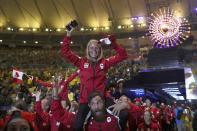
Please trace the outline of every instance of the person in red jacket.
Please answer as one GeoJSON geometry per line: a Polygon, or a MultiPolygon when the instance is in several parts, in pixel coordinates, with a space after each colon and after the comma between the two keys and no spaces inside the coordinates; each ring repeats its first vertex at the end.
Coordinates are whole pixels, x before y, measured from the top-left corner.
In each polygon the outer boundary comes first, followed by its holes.
{"type": "MultiPolygon", "coordinates": [[[[49,121],[47,121],[41,117],[41,115],[36,111],[35,123],[37,126],[39,130],[50,131],[51,129],[50,123],[47,122],[49,121]]],[[[48,114],[48,113],[50,109],[50,104],[49,100],[45,99],[43,99],[40,104],[42,109],[42,112],[46,114],[48,114]]],[[[36,106],[38,106],[36,103],[35,106],[36,108],[34,108],[38,110],[38,108],[36,106]]]]}
{"type": "Polygon", "coordinates": [[[167,105],[169,106],[166,106],[163,110],[163,123],[162,128],[163,126],[163,131],[166,131],[171,130],[174,116],[174,112],[173,114],[174,111],[172,111],[171,106],[167,105]]]}
{"type": "MultiPolygon", "coordinates": [[[[35,95],[36,95],[36,99],[35,108],[36,113],[41,117],[43,124],[47,124],[46,125],[45,127],[44,125],[39,127],[42,127],[38,129],[42,130],[47,129],[48,131],[47,127],[49,127],[50,125],[51,129],[49,130],[53,131],[61,131],[66,130],[66,127],[61,123],[55,119],[54,115],[49,113],[45,111],[44,112],[42,107],[43,102],[42,100],[42,104],[40,99],[41,95],[41,91],[37,91],[35,95]]],[[[37,124],[40,125],[40,124],[41,123],[37,124]]]]}
{"type": "Polygon", "coordinates": [[[138,125],[138,129],[136,130],[141,131],[160,131],[160,129],[158,125],[156,123],[152,122],[152,115],[151,111],[147,108],[144,112],[144,122],[142,122],[142,123],[138,125]]]}
{"type": "MultiPolygon", "coordinates": [[[[120,131],[118,123],[118,118],[117,118],[109,113],[107,111],[105,107],[105,98],[102,92],[98,91],[92,91],[88,96],[88,105],[90,108],[91,113],[91,117],[87,117],[85,127],[84,127],[86,131],[101,131],[99,130],[106,131],[112,130],[115,131],[120,131]]],[[[72,113],[62,109],[62,107],[60,103],[60,99],[59,95],[61,91],[61,88],[58,87],[58,83],[53,89],[54,90],[53,92],[54,100],[52,101],[51,110],[56,119],[65,125],[65,126],[71,128],[66,130],[68,131],[73,131],[73,125],[77,114],[76,113],[72,113]]]]}
{"type": "Polygon", "coordinates": [[[140,98],[136,98],[135,97],[134,102],[137,106],[141,108],[142,104],[142,102],[140,98]]]}
{"type": "Polygon", "coordinates": [[[121,96],[119,100],[116,104],[109,107],[109,108],[113,108],[112,112],[115,112],[113,113],[118,114],[120,110],[125,109],[129,114],[128,125],[129,131],[136,131],[138,126],[138,123],[139,125],[142,121],[143,123],[143,113],[144,113],[143,109],[142,109],[135,104],[131,103],[129,99],[130,98],[128,98],[124,95],[122,96],[121,96]]]}
{"type": "Polygon", "coordinates": [[[16,131],[20,130],[29,131],[38,131],[38,129],[34,122],[35,118],[34,114],[27,112],[26,112],[22,110],[14,110],[16,111],[12,111],[10,115],[9,113],[6,117],[5,125],[4,130],[5,131],[16,131]]]}
{"type": "MultiPolygon", "coordinates": [[[[74,125],[75,130],[77,131],[81,131],[85,120],[85,118],[89,111],[88,104],[88,94],[89,94],[93,91],[101,91],[104,95],[108,97],[110,96],[105,87],[106,75],[108,69],[118,63],[127,58],[127,54],[125,50],[120,46],[116,43],[116,36],[114,35],[109,35],[105,36],[105,43],[110,45],[116,51],[117,55],[106,58],[103,57],[103,53],[100,41],[94,40],[90,40],[87,45],[86,52],[86,57],[80,57],[73,53],[70,48],[71,38],[71,34],[74,29],[73,27],[70,31],[67,31],[67,34],[63,40],[62,49],[61,51],[64,57],[65,57],[76,66],[80,69],[80,89],[79,104],[80,104],[77,116],[74,125]]],[[[121,111],[120,116],[120,124],[123,130],[126,124],[127,118],[128,120],[128,115],[125,111],[121,111]]],[[[107,107],[113,104],[114,104],[112,99],[106,99],[106,101],[107,107]]]]}
{"type": "Polygon", "coordinates": [[[152,121],[158,124],[161,129],[161,117],[160,113],[161,115],[160,111],[161,112],[159,108],[156,107],[156,103],[152,103],[152,107],[151,105],[150,110],[152,114],[152,121]]]}
{"type": "MultiPolygon", "coordinates": [[[[63,78],[62,74],[58,74],[61,79],[61,84],[61,88],[63,88],[63,90],[61,94],[61,96],[62,98],[67,100],[68,101],[69,101],[68,94],[68,83],[70,82],[79,74],[80,70],[78,70],[75,72],[65,80],[62,79],[63,78]]],[[[37,84],[42,84],[42,86],[49,87],[53,87],[53,84],[52,83],[44,82],[40,80],[34,79],[35,80],[37,84]]]]}
{"type": "Polygon", "coordinates": [[[0,131],[3,131],[4,125],[5,127],[5,123],[3,119],[3,118],[0,117],[0,131]]]}

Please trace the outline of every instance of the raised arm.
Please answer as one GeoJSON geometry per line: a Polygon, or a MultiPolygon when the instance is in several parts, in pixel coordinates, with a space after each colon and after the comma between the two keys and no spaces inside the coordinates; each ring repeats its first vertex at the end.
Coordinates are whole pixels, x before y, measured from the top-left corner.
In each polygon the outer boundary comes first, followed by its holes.
{"type": "Polygon", "coordinates": [[[57,99],[55,99],[52,101],[51,108],[52,113],[56,120],[60,122],[65,125],[73,125],[74,123],[74,119],[75,121],[76,114],[71,113],[67,111],[64,109],[63,108],[61,105],[61,101],[57,99]]]}
{"type": "Polygon", "coordinates": [[[77,70],[77,71],[72,74],[72,75],[68,77],[68,79],[64,81],[61,85],[63,89],[60,95],[64,100],[65,98],[68,99],[68,83],[70,82],[79,74],[80,70],[77,70]]]}
{"type": "Polygon", "coordinates": [[[124,48],[117,44],[116,40],[116,36],[114,34],[105,36],[104,37],[109,39],[111,43],[110,46],[115,50],[117,54],[114,56],[112,56],[107,59],[106,58],[107,62],[106,66],[109,68],[109,67],[114,65],[118,63],[119,62],[120,62],[125,59],[127,58],[127,54],[124,48]]]}
{"type": "Polygon", "coordinates": [[[50,117],[51,117],[49,113],[45,112],[43,112],[43,110],[41,106],[41,102],[40,98],[41,94],[41,91],[37,91],[36,94],[36,99],[35,108],[36,114],[37,112],[39,116],[40,115],[43,120],[48,123],[50,123],[50,117]]]}
{"type": "Polygon", "coordinates": [[[67,34],[64,38],[61,51],[62,55],[75,65],[76,65],[78,68],[81,62],[80,61],[80,57],[79,57],[74,53],[72,52],[70,48],[71,38],[71,34],[73,30],[73,29],[72,27],[71,31],[67,31],[67,34]]]}
{"type": "Polygon", "coordinates": [[[75,71],[72,75],[67,78],[66,82],[69,83],[70,82],[79,74],[80,70],[76,70],[78,71],[75,71]]]}
{"type": "Polygon", "coordinates": [[[40,80],[34,79],[37,84],[43,83],[42,84],[42,86],[48,87],[52,87],[53,86],[52,83],[45,82],[40,80]]]}
{"type": "Polygon", "coordinates": [[[53,100],[51,105],[51,109],[52,113],[56,120],[64,124],[65,125],[69,125],[67,124],[73,125],[75,118],[76,115],[68,112],[69,111],[64,110],[61,104],[59,94],[61,93],[62,89],[60,86],[60,82],[58,85],[58,81],[55,79],[54,83],[53,92],[53,100]]]}

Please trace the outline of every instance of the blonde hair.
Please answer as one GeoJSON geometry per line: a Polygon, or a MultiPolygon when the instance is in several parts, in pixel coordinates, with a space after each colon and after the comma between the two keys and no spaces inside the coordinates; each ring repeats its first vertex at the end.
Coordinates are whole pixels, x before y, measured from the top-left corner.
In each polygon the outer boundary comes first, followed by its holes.
{"type": "Polygon", "coordinates": [[[96,61],[100,61],[98,60],[102,59],[103,55],[103,51],[101,45],[102,44],[98,44],[98,40],[95,40],[93,39],[89,41],[86,48],[86,55],[88,60],[95,62],[96,61]],[[93,43],[97,43],[97,44],[100,49],[100,54],[97,58],[96,60],[89,55],[89,48],[90,44],[92,44],[93,43]]]}

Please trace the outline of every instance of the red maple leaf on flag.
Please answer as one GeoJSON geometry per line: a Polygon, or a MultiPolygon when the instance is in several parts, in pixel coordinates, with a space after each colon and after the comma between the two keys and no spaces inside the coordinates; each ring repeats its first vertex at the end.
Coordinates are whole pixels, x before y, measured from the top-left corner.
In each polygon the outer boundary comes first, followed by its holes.
{"type": "Polygon", "coordinates": [[[19,77],[19,75],[17,71],[16,73],[16,77],[19,77]]]}

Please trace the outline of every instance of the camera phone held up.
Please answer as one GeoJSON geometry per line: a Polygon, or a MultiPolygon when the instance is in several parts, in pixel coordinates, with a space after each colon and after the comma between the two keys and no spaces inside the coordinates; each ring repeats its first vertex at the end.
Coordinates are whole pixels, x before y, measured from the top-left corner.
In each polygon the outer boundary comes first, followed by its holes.
{"type": "Polygon", "coordinates": [[[78,24],[76,20],[71,21],[69,24],[66,25],[66,29],[69,31],[73,28],[77,26],[78,24]]]}

